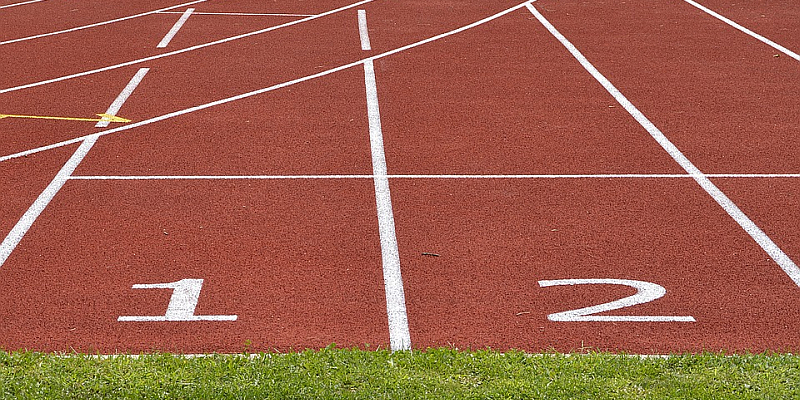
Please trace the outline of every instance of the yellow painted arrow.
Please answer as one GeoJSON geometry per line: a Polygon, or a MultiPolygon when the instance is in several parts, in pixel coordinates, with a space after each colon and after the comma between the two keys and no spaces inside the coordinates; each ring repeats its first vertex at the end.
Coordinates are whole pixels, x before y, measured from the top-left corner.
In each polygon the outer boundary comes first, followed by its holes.
{"type": "Polygon", "coordinates": [[[4,114],[0,114],[0,119],[7,118],[15,118],[38,119],[58,120],[79,121],[102,122],[121,123],[126,123],[131,122],[131,120],[112,115],[106,114],[95,114],[100,117],[99,119],[95,118],[85,118],[65,117],[43,116],[17,115],[4,114]]]}

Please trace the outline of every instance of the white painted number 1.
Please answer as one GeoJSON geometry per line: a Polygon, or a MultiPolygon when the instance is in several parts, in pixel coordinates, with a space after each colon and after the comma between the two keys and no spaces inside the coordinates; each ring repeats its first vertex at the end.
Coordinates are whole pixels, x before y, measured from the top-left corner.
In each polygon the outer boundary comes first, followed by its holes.
{"type": "Polygon", "coordinates": [[[628,286],[637,289],[637,294],[614,301],[593,306],[556,313],[548,315],[548,319],[552,321],[590,321],[613,322],[696,322],[692,316],[598,316],[593,314],[610,311],[645,303],[658,299],[664,296],[667,290],[663,287],[654,283],[642,281],[617,279],[565,279],[561,280],[544,280],[538,282],[541,287],[592,284],[607,284],[628,286]]]}
{"type": "Polygon", "coordinates": [[[174,289],[165,314],[161,316],[120,316],[117,321],[149,322],[172,321],[237,321],[237,315],[196,315],[194,314],[202,287],[203,279],[184,279],[176,282],[157,284],[136,284],[131,287],[134,289],[174,289]]]}

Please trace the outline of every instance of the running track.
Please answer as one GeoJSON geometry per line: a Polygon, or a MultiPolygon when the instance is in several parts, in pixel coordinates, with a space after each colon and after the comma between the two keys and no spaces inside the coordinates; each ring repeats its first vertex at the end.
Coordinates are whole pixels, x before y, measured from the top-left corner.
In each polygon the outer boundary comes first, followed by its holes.
{"type": "Polygon", "coordinates": [[[156,350],[192,353],[289,350],[336,345],[396,349],[445,347],[577,351],[589,349],[652,353],[712,350],[745,351],[798,351],[800,318],[799,156],[800,8],[794,1],[666,0],[410,1],[362,0],[286,1],[0,0],[0,129],[0,348],[49,351],[132,352],[156,350]],[[99,114],[118,116],[131,121],[87,121],[99,114]]]}

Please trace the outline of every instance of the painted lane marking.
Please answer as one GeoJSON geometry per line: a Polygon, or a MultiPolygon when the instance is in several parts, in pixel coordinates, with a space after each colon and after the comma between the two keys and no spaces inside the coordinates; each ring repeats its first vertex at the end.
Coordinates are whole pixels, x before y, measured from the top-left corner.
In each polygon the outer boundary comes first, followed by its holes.
{"type": "Polygon", "coordinates": [[[160,9],[111,20],[82,26],[58,31],[42,34],[34,35],[26,37],[4,41],[0,41],[0,45],[2,45],[31,40],[51,36],[78,31],[91,28],[110,24],[123,21],[141,17],[154,14],[161,12],[183,7],[207,1],[208,0],[196,0],[191,2],[181,4],[160,9]]]}
{"type": "Polygon", "coordinates": [[[375,192],[378,217],[384,280],[385,286],[388,321],[390,337],[390,346],[392,351],[405,350],[410,350],[411,346],[403,284],[402,280],[399,253],[396,236],[384,148],[374,68],[372,60],[366,60],[364,64],[367,106],[375,192]]]}
{"type": "Polygon", "coordinates": [[[86,138],[50,183],[23,215],[8,234],[0,245],[0,268],[5,262],[17,246],[39,216],[67,181],[69,177],[74,171],[98,139],[100,135],[93,135],[86,138]]]}
{"type": "Polygon", "coordinates": [[[667,292],[665,288],[655,283],[637,280],[619,279],[563,279],[559,280],[542,280],[537,282],[542,287],[584,285],[590,284],[619,285],[635,288],[637,292],[633,295],[617,300],[601,304],[547,315],[548,320],[558,322],[584,322],[588,321],[601,322],[697,322],[692,316],[641,316],[627,315],[623,316],[595,315],[599,313],[612,311],[647,303],[663,297],[667,292]]]}
{"type": "MultiPolygon", "coordinates": [[[[149,68],[140,68],[122,91],[112,103],[106,112],[107,115],[116,115],[125,102],[142,80],[149,70],[149,68]]],[[[95,127],[100,128],[104,128],[109,126],[109,120],[102,120],[96,124],[95,127]]]]}
{"type": "MultiPolygon", "coordinates": [[[[70,180],[265,180],[320,179],[374,179],[375,175],[367,174],[360,175],[146,175],[142,176],[132,175],[121,176],[117,175],[104,176],[88,175],[70,176],[70,180]]],[[[591,174],[537,175],[417,175],[387,174],[386,177],[390,179],[507,179],[511,180],[540,179],[694,179],[693,175],[685,174],[591,174]]],[[[705,174],[704,176],[710,178],[800,178],[800,174],[705,174]]]]}
{"type": "Polygon", "coordinates": [[[0,6],[0,9],[10,8],[13,7],[30,4],[40,2],[45,0],[29,0],[31,1],[26,1],[17,3],[0,6]]]}
{"type": "MultiPolygon", "coordinates": [[[[33,224],[68,180],[75,170],[83,160],[99,138],[103,135],[99,134],[89,135],[84,138],[78,148],[60,170],[51,182],[37,198],[11,230],[0,245],[0,267],[2,267],[8,258],[29,230],[33,224]]],[[[139,74],[138,72],[130,81],[134,81],[139,74]]]]}
{"type": "Polygon", "coordinates": [[[716,18],[734,28],[766,44],[771,47],[800,62],[800,55],[774,42],[763,36],[758,34],[704,6],[692,0],[683,0],[687,3],[716,18]]]}
{"type": "Polygon", "coordinates": [[[194,12],[195,8],[188,8],[181,16],[160,42],[157,46],[157,48],[166,48],[169,43],[174,37],[185,23],[193,12],[194,12]]]}
{"type": "MultiPolygon", "coordinates": [[[[534,1],[527,1],[488,17],[465,26],[383,53],[317,73],[238,95],[165,114],[135,123],[122,128],[115,128],[97,133],[103,135],[112,134],[180,116],[231,102],[258,95],[304,82],[328,75],[357,66],[363,65],[365,61],[378,59],[402,52],[470,29],[486,23],[520,9],[534,1]]],[[[87,135],[23,151],[0,157],[1,162],[81,142],[87,135]]]]}
{"type": "Polygon", "coordinates": [[[358,19],[359,33],[361,44],[362,50],[367,51],[371,50],[370,40],[367,27],[366,14],[366,10],[358,10],[358,19]]]}
{"type": "MultiPolygon", "coordinates": [[[[262,16],[285,17],[309,17],[317,15],[315,14],[302,14],[280,13],[254,13],[232,12],[194,12],[193,15],[209,15],[232,16],[262,16]]],[[[158,12],[164,14],[181,14],[181,12],[169,11],[158,12]]]]}
{"type": "Polygon", "coordinates": [[[97,123],[105,122],[107,127],[110,122],[123,123],[131,122],[131,120],[112,115],[105,113],[107,114],[95,114],[101,118],[64,117],[52,116],[15,115],[11,114],[0,114],[0,119],[7,118],[36,119],[55,120],[78,121],[84,121],[93,122],[100,121],[97,123]]]}
{"type": "Polygon", "coordinates": [[[565,47],[580,63],[615,99],[668,153],[751,237],[780,267],[796,285],[800,287],[800,268],[748,217],[715,185],[646,117],[606,78],[583,56],[575,46],[571,43],[532,5],[526,6],[531,12],[548,30],[555,37],[562,43],[565,47]]]}
{"type": "Polygon", "coordinates": [[[134,60],[101,68],[96,69],[27,84],[9,88],[0,89],[0,94],[35,87],[99,73],[154,60],[168,57],[220,44],[226,43],[292,26],[300,24],[347,10],[376,0],[361,0],[361,1],[316,15],[263,29],[218,40],[160,54],[134,60]]]}
{"type": "Polygon", "coordinates": [[[238,315],[194,315],[199,299],[204,279],[183,279],[177,282],[153,284],[134,284],[131,289],[174,289],[164,316],[119,316],[117,322],[180,322],[203,321],[237,321],[238,315]]]}

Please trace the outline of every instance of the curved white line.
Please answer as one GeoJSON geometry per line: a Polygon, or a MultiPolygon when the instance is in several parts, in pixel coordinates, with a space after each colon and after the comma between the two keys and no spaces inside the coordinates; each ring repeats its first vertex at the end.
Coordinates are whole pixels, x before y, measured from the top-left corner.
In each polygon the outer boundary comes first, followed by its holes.
{"type": "Polygon", "coordinates": [[[95,135],[103,136],[128,130],[208,108],[265,93],[324,76],[353,67],[362,65],[365,61],[379,59],[459,33],[486,23],[522,8],[536,1],[530,0],[465,26],[392,50],[370,57],[336,67],[314,74],[281,83],[253,91],[173,112],[138,122],[56,143],[0,157],[1,162],[81,142],[88,137],[95,135]]]}
{"type": "Polygon", "coordinates": [[[40,86],[61,81],[116,69],[158,59],[188,52],[219,44],[225,43],[291,26],[299,24],[330,15],[352,8],[374,1],[375,0],[364,0],[339,8],[309,17],[289,22],[275,26],[210,42],[197,45],[182,49],[160,54],[126,62],[92,70],[37,82],[4,89],[0,89],[0,94],[16,91],[23,89],[40,86]]]}
{"type": "Polygon", "coordinates": [[[0,6],[0,9],[10,8],[13,7],[30,4],[40,2],[45,0],[31,0],[29,1],[25,1],[17,3],[0,6]]]}
{"type": "Polygon", "coordinates": [[[51,36],[78,31],[95,27],[119,22],[170,10],[206,1],[208,0],[197,0],[194,1],[147,12],[129,16],[82,26],[58,31],[15,39],[8,40],[0,42],[0,45],[4,45],[14,43],[36,39],[51,36]]]}

